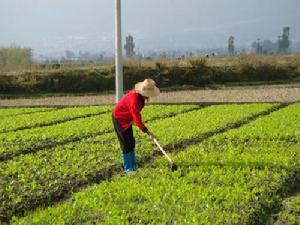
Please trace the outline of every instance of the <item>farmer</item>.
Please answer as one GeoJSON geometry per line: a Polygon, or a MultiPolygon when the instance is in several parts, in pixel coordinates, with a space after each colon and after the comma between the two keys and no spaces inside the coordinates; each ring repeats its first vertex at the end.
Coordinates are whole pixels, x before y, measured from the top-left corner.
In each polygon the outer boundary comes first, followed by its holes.
{"type": "Polygon", "coordinates": [[[131,172],[136,169],[135,150],[135,139],[133,133],[132,125],[134,122],[136,126],[145,133],[147,133],[152,140],[155,136],[149,131],[142,121],[140,112],[143,108],[146,100],[148,102],[150,97],[156,97],[160,94],[160,90],[156,86],[155,82],[151,79],[146,79],[142,82],[135,83],[135,88],[121,98],[121,99],[114,108],[112,118],[115,131],[119,140],[123,155],[124,167],[125,172],[131,172]]]}

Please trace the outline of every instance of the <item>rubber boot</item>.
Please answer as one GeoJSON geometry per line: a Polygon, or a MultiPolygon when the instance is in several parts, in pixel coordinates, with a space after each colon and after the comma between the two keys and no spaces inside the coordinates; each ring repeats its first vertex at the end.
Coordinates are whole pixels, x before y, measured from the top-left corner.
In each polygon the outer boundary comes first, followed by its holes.
{"type": "Polygon", "coordinates": [[[130,153],[123,154],[124,166],[124,171],[127,173],[133,172],[135,169],[135,159],[134,152],[128,152],[130,153]]]}

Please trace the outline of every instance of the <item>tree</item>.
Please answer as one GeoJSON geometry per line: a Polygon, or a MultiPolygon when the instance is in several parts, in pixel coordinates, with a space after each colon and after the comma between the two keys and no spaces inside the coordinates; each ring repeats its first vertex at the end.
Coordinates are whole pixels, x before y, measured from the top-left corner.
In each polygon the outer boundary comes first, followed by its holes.
{"type": "Polygon", "coordinates": [[[124,48],[126,52],[126,56],[130,58],[134,56],[135,54],[134,50],[135,46],[134,39],[133,41],[133,37],[134,36],[130,35],[126,37],[126,42],[124,46],[124,48]]]}
{"type": "Polygon", "coordinates": [[[234,46],[234,36],[230,36],[228,42],[228,52],[230,55],[234,55],[234,49],[235,51],[234,46]]]}
{"type": "Polygon", "coordinates": [[[0,70],[7,71],[13,71],[21,69],[27,69],[31,66],[32,62],[32,48],[20,47],[15,44],[13,44],[9,47],[4,48],[0,48],[0,70]]]}
{"type": "Polygon", "coordinates": [[[279,38],[278,43],[278,52],[281,53],[287,53],[289,50],[290,43],[289,39],[290,27],[285,27],[283,28],[283,32],[282,36],[277,37],[279,38]]]}

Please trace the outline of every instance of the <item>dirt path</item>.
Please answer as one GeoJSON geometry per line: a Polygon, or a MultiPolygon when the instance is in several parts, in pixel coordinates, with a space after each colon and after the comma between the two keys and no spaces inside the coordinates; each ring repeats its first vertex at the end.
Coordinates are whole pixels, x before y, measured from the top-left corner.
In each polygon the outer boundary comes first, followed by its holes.
{"type": "MultiPolygon", "coordinates": [[[[198,90],[184,91],[164,92],[157,98],[149,101],[155,103],[175,103],[198,102],[296,102],[300,101],[300,86],[292,87],[267,87],[260,87],[234,88],[222,90],[198,90]]],[[[28,106],[51,105],[87,105],[110,104],[114,103],[115,95],[102,95],[96,96],[76,96],[56,97],[52,97],[28,99],[6,99],[0,100],[0,106],[28,106]]]]}

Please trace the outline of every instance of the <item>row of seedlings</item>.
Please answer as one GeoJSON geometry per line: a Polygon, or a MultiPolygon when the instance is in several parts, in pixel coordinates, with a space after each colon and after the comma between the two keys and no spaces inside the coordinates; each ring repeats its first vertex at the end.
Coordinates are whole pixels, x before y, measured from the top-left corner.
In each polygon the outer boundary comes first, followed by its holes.
{"type": "Polygon", "coordinates": [[[3,119],[13,116],[25,114],[34,114],[34,113],[50,111],[56,110],[55,108],[49,107],[38,107],[32,108],[22,107],[18,107],[16,108],[0,108],[0,118],[3,119]]]}
{"type": "Polygon", "coordinates": [[[76,107],[59,109],[54,111],[49,111],[36,113],[32,115],[33,114],[27,114],[17,115],[13,117],[8,117],[0,121],[0,133],[4,133],[6,132],[33,128],[35,127],[51,125],[64,122],[69,120],[73,120],[77,118],[87,117],[111,111],[112,106],[91,106],[87,107],[76,107]]]}

